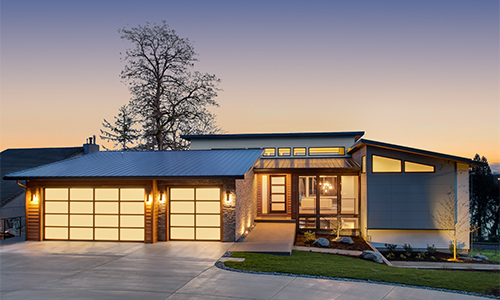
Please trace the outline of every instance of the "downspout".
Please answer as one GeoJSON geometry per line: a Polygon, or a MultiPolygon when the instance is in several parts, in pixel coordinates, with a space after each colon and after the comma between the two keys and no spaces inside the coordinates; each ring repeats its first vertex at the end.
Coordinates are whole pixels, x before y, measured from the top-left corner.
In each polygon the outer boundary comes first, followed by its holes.
{"type": "Polygon", "coordinates": [[[16,180],[17,184],[25,188],[27,188],[27,186],[19,182],[19,180],[16,180]]]}

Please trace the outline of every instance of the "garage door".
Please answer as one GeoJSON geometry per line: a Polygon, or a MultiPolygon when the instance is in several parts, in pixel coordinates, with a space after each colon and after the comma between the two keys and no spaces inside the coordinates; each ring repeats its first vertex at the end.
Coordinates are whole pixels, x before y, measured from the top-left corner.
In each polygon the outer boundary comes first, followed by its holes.
{"type": "Polygon", "coordinates": [[[49,240],[84,240],[107,241],[144,241],[144,202],[145,190],[141,188],[46,188],[44,195],[44,239],[49,240]]]}
{"type": "Polygon", "coordinates": [[[170,188],[170,240],[221,240],[221,193],[219,188],[196,187],[194,188],[170,188]]]}

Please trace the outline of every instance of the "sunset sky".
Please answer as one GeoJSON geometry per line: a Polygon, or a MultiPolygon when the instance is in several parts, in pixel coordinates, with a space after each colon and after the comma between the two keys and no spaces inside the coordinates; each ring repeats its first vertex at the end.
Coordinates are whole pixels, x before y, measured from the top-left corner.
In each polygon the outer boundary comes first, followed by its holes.
{"type": "Polygon", "coordinates": [[[364,138],[471,158],[477,153],[487,157],[494,170],[500,172],[500,118],[499,1],[173,1],[67,1],[43,1],[3,0],[0,5],[1,17],[1,88],[0,151],[8,148],[81,146],[89,136],[98,135],[103,119],[112,120],[120,106],[128,103],[130,94],[118,75],[124,66],[119,54],[132,46],[119,38],[118,28],[165,21],[182,37],[192,40],[199,60],[194,69],[215,74],[222,80],[218,101],[221,108],[214,109],[220,126],[229,133],[345,131],[365,131],[364,138]]]}

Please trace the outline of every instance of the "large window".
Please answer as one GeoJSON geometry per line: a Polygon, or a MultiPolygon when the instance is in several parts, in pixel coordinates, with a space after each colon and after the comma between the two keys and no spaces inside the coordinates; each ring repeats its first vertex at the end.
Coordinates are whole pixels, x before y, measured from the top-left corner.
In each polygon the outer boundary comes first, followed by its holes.
{"type": "Polygon", "coordinates": [[[424,173],[429,172],[431,173],[435,171],[435,167],[431,165],[429,165],[418,163],[411,162],[409,161],[405,161],[405,172],[414,173],[424,173]]]}
{"type": "Polygon", "coordinates": [[[345,151],[344,147],[310,147],[309,150],[309,155],[312,156],[321,156],[340,155],[344,155],[345,151]]]}
{"type": "Polygon", "coordinates": [[[291,148],[278,148],[278,155],[281,156],[290,156],[291,154],[291,148]]]}
{"type": "Polygon", "coordinates": [[[265,148],[264,151],[263,156],[276,156],[276,149],[274,148],[265,148]]]}
{"type": "Polygon", "coordinates": [[[320,176],[319,180],[320,202],[320,214],[337,214],[337,176],[320,176]]]}
{"type": "Polygon", "coordinates": [[[293,155],[296,156],[305,156],[306,154],[306,148],[304,147],[297,147],[293,148],[293,155]]]}
{"type": "Polygon", "coordinates": [[[316,214],[316,176],[299,176],[299,214],[316,214]]]}
{"type": "Polygon", "coordinates": [[[398,159],[390,158],[376,155],[372,155],[372,172],[377,173],[398,173],[402,172],[402,161],[398,159]]]}

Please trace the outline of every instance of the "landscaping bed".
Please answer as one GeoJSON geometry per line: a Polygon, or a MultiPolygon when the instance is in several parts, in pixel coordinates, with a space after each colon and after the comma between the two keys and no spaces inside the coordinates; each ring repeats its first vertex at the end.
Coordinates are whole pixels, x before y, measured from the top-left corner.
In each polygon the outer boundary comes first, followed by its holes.
{"type": "MultiPolygon", "coordinates": [[[[453,259],[453,254],[438,251],[432,255],[427,252],[413,252],[409,255],[404,251],[393,251],[394,257],[390,256],[390,251],[381,251],[379,252],[390,261],[406,261],[429,262],[448,262],[453,259]]],[[[488,260],[483,261],[470,258],[466,257],[457,257],[457,259],[452,262],[465,263],[490,264],[500,264],[500,262],[488,260]]]]}
{"type": "Polygon", "coordinates": [[[330,241],[330,245],[327,247],[316,246],[311,243],[306,243],[305,240],[304,233],[299,232],[296,235],[294,246],[299,246],[311,247],[326,248],[336,249],[349,250],[355,250],[359,251],[368,250],[372,250],[368,244],[360,237],[351,237],[354,243],[352,245],[341,243],[335,241],[337,235],[321,234],[316,234],[316,238],[325,238],[330,241]]]}

